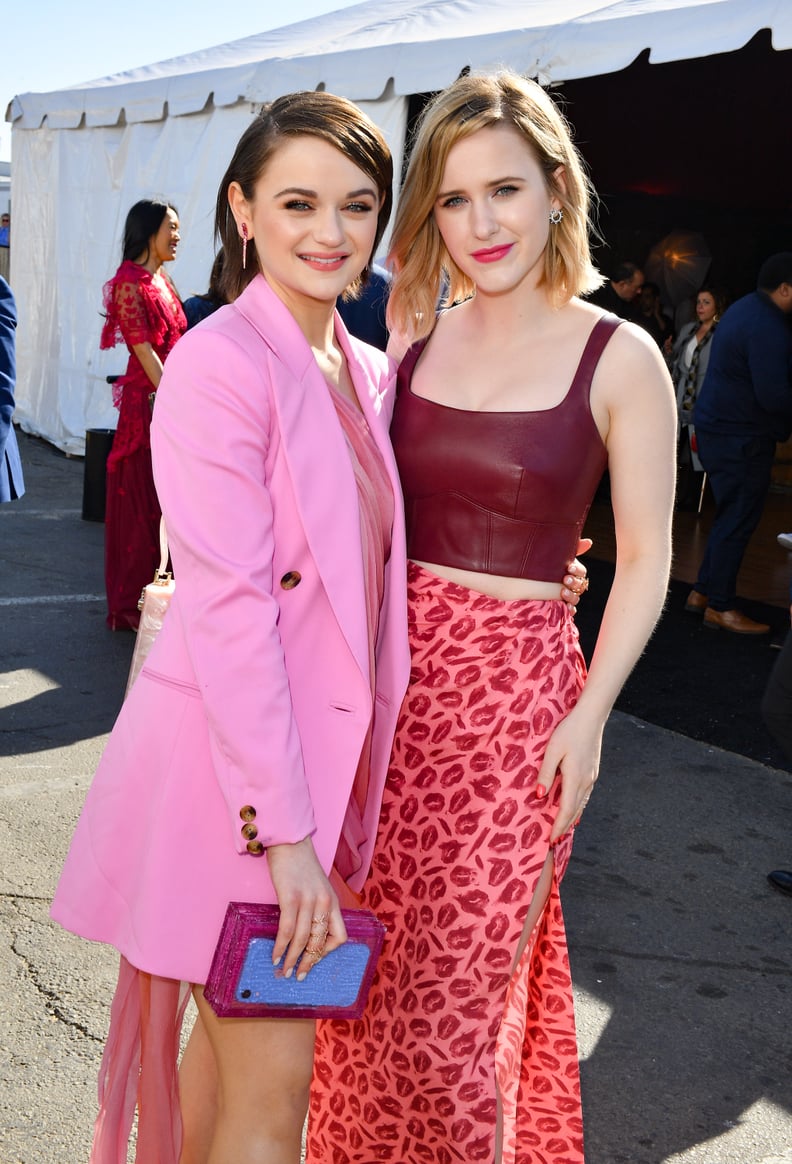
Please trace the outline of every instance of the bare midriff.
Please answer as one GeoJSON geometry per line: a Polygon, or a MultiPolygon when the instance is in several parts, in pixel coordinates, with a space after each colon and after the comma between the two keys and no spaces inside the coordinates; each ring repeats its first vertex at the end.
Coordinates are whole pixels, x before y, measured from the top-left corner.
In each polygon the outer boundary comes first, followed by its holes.
{"type": "Polygon", "coordinates": [[[504,601],[535,600],[561,600],[561,580],[557,583],[496,575],[416,560],[417,565],[438,576],[491,597],[504,601]]]}

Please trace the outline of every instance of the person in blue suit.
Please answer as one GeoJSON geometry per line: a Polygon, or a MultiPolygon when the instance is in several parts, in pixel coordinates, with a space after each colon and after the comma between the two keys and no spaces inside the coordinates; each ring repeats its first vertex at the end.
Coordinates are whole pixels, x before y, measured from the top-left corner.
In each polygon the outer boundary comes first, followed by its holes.
{"type": "Polygon", "coordinates": [[[13,294],[7,282],[0,276],[0,502],[12,501],[22,496],[24,492],[23,472],[15,433],[12,422],[15,404],[14,397],[16,379],[15,336],[17,313],[13,294]]]}

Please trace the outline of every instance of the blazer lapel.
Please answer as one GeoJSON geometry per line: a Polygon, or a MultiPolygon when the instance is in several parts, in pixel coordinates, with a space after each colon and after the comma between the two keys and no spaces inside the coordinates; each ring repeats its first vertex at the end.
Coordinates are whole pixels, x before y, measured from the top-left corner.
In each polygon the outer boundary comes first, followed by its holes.
{"type": "Polygon", "coordinates": [[[347,445],[331,396],[331,392],[295,319],[262,277],[258,276],[235,302],[235,306],[265,342],[269,350],[270,384],[284,451],[308,545],[344,637],[365,679],[370,686],[370,669],[357,486],[347,445]]]}

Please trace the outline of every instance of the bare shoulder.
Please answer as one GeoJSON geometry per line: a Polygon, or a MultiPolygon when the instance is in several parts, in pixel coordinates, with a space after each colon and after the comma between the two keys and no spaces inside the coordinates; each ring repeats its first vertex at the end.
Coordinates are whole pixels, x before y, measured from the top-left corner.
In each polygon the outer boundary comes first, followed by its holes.
{"type": "Polygon", "coordinates": [[[604,397],[610,403],[627,391],[634,398],[650,395],[673,396],[670,375],[659,347],[650,335],[642,327],[624,320],[614,333],[603,352],[593,383],[593,392],[604,397]]]}
{"type": "Polygon", "coordinates": [[[665,370],[665,363],[658,345],[645,329],[624,319],[614,333],[603,354],[602,360],[606,367],[611,362],[622,366],[627,365],[632,369],[658,369],[665,370]]]}

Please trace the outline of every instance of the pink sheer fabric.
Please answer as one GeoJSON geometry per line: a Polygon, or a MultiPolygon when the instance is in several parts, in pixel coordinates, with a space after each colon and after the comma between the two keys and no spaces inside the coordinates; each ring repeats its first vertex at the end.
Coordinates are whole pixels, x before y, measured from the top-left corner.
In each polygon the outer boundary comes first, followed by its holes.
{"type": "Polygon", "coordinates": [[[111,1010],[110,1028],[102,1060],[98,1082],[99,1106],[89,1164],[127,1164],[128,1143],[136,1106],[139,1112],[135,1164],[178,1164],[181,1147],[181,1122],[179,1110],[177,1065],[180,1032],[189,991],[187,984],[142,972],[121,957],[118,981],[111,1010]]]}
{"type": "MultiPolygon", "coordinates": [[[[370,654],[370,671],[373,693],[375,674],[375,652],[380,610],[384,591],[384,566],[389,557],[394,511],[394,497],[384,464],[377,448],[371,437],[367,422],[358,409],[340,393],[333,391],[333,398],[338,416],[347,440],[359,495],[361,536],[370,654]]],[[[359,761],[352,794],[347,810],[335,860],[335,869],[344,881],[361,866],[359,848],[365,839],[361,814],[367,798],[370,754],[370,729],[359,761]]]]}

